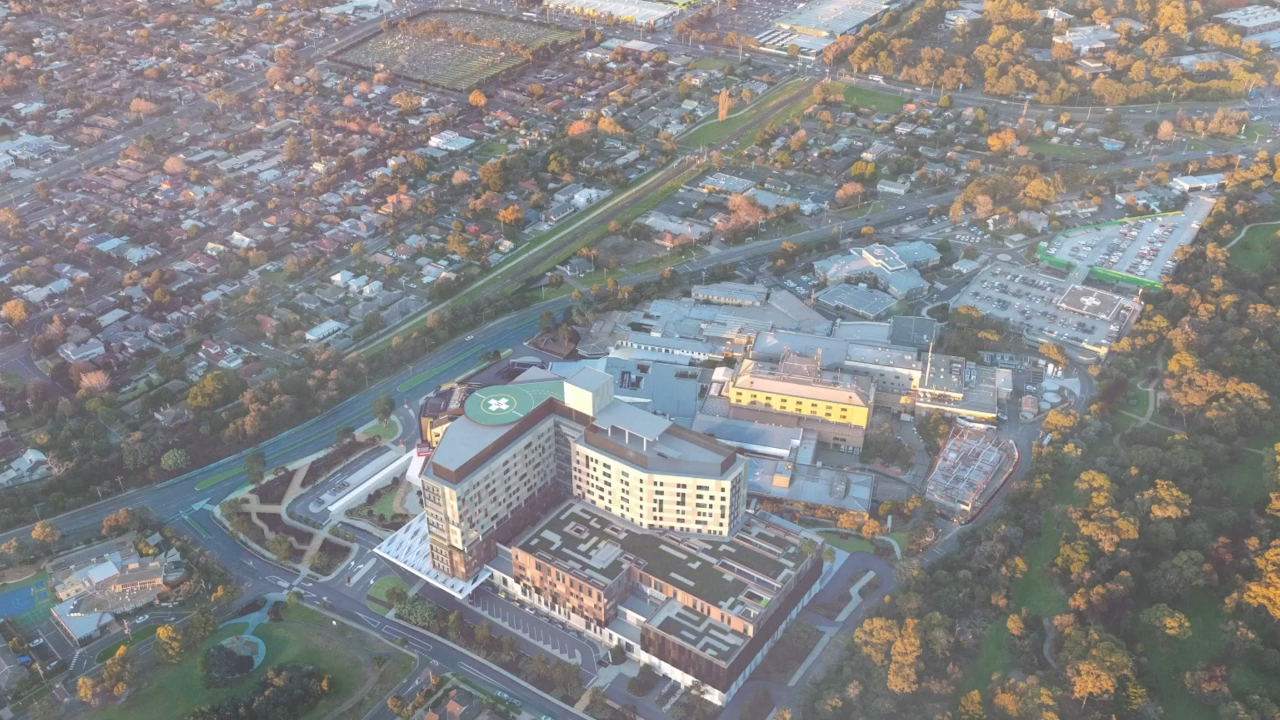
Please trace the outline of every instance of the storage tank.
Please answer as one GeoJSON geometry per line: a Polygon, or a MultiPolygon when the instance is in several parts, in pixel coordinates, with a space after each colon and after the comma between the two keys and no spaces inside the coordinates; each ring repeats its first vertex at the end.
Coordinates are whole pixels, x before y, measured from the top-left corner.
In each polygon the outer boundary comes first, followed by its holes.
{"type": "Polygon", "coordinates": [[[1041,399],[1046,403],[1049,403],[1052,407],[1062,402],[1061,396],[1057,393],[1051,392],[1044,392],[1041,399]]]}
{"type": "Polygon", "coordinates": [[[1042,389],[1047,392],[1057,392],[1061,387],[1059,383],[1055,381],[1051,380],[1045,380],[1042,384],[1042,389]]]}
{"type": "Polygon", "coordinates": [[[1043,412],[1047,412],[1053,408],[1053,404],[1047,401],[1043,401],[1039,403],[1039,409],[1043,412]]]}

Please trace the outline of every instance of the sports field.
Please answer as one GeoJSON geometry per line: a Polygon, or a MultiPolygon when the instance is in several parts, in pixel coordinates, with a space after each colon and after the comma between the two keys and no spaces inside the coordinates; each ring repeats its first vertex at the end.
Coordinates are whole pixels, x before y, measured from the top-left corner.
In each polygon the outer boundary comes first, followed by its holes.
{"type": "Polygon", "coordinates": [[[56,604],[57,598],[48,586],[48,575],[42,571],[26,579],[13,583],[0,585],[0,618],[11,618],[21,627],[31,626],[48,617],[49,610],[56,604]]]}

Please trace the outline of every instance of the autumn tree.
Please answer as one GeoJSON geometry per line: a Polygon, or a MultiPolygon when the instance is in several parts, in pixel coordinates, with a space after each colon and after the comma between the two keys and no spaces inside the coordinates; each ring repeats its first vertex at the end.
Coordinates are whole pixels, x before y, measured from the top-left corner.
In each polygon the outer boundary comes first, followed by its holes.
{"type": "Polygon", "coordinates": [[[1184,640],[1190,637],[1192,633],[1190,624],[1186,616],[1163,603],[1159,603],[1144,609],[1139,616],[1140,621],[1155,628],[1163,636],[1172,637],[1179,640],[1184,640]]]}
{"type": "Polygon", "coordinates": [[[888,671],[887,686],[890,691],[899,694],[913,693],[919,686],[917,669],[921,648],[920,640],[917,631],[917,619],[908,618],[903,621],[902,627],[890,650],[890,663],[888,671]]]}
{"type": "Polygon", "coordinates": [[[482,109],[484,109],[488,101],[484,93],[477,89],[471,92],[468,99],[469,103],[473,106],[482,109]]]}
{"type": "Polygon", "coordinates": [[[19,298],[7,301],[0,309],[0,317],[12,324],[16,326],[25,323],[29,316],[28,304],[26,300],[19,298]]]}
{"type": "Polygon", "coordinates": [[[164,172],[171,174],[181,174],[187,170],[187,166],[184,159],[175,155],[166,159],[163,165],[164,172]]]}
{"type": "Polygon", "coordinates": [[[182,630],[173,624],[165,624],[156,629],[156,652],[164,661],[172,663],[178,662],[182,658],[184,649],[182,630]]]}
{"type": "Polygon", "coordinates": [[[961,698],[958,711],[960,720],[986,720],[985,711],[980,691],[975,689],[964,695],[961,698]]]}
{"type": "Polygon", "coordinates": [[[1256,579],[1245,584],[1241,597],[1247,604],[1262,608],[1274,619],[1280,620],[1280,540],[1273,540],[1266,551],[1253,559],[1258,575],[1256,579]]]}
{"type": "Polygon", "coordinates": [[[733,101],[728,92],[728,87],[721,88],[718,100],[718,120],[722,122],[728,119],[730,111],[733,105],[733,101]]]}
{"type": "Polygon", "coordinates": [[[1017,142],[1017,138],[1012,129],[1006,128],[988,136],[988,145],[991,151],[995,153],[1005,152],[1013,148],[1017,142]]]}
{"type": "Polygon", "coordinates": [[[49,521],[42,521],[35,523],[31,532],[31,536],[34,541],[40,543],[47,545],[53,545],[60,539],[61,533],[59,529],[49,521]]]}

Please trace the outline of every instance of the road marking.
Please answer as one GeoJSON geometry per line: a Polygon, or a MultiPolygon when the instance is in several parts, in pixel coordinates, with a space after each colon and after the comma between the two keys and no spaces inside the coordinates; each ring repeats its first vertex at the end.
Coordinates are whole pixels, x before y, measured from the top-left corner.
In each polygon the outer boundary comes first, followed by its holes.
{"type": "Polygon", "coordinates": [[[380,622],[363,614],[359,613],[354,613],[359,617],[369,624],[372,627],[376,629],[380,626],[380,622]]]}
{"type": "Polygon", "coordinates": [[[184,517],[184,519],[198,534],[207,539],[211,538],[210,534],[206,531],[189,517],[184,517]]]}
{"type": "Polygon", "coordinates": [[[488,681],[495,686],[501,689],[504,687],[499,682],[494,680],[487,675],[464,662],[459,663],[459,667],[466,670],[471,673],[488,681]]]}
{"type": "Polygon", "coordinates": [[[419,647],[428,652],[433,651],[434,646],[415,637],[406,634],[399,630],[391,624],[387,624],[381,628],[383,633],[399,638],[403,638],[411,644],[419,647]]]}

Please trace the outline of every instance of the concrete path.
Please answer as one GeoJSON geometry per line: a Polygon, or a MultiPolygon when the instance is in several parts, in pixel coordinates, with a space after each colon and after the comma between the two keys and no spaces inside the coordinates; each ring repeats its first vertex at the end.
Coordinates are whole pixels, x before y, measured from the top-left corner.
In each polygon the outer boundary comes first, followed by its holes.
{"type": "Polygon", "coordinates": [[[1248,224],[1242,228],[1239,234],[1223,247],[1225,249],[1229,249],[1242,239],[1251,228],[1258,226],[1276,225],[1280,229],[1280,222],[1269,221],[1271,222],[1264,222],[1248,224]]]}

